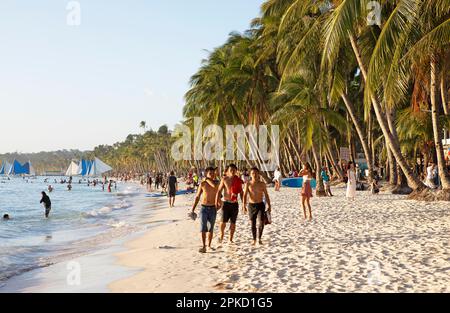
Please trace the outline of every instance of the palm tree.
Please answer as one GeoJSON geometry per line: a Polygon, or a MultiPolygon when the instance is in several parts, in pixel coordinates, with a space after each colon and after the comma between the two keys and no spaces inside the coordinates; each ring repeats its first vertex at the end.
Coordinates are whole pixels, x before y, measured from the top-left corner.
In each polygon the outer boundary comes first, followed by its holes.
{"type": "MultiPolygon", "coordinates": [[[[306,155],[313,159],[317,169],[323,161],[331,163],[336,172],[340,171],[336,155],[339,146],[350,143],[354,148],[359,143],[368,163],[370,180],[375,162],[387,159],[390,171],[390,183],[395,184],[397,175],[401,184],[404,176],[415,191],[425,188],[417,172],[411,168],[411,161],[415,161],[417,152],[427,158],[432,157],[433,145],[436,149],[440,175],[444,188],[449,188],[441,147],[441,126],[448,124],[444,116],[448,116],[446,85],[448,79],[450,26],[448,0],[416,0],[382,1],[382,24],[370,26],[366,22],[368,0],[267,0],[262,6],[262,16],[253,20],[251,29],[243,34],[232,33],[224,45],[212,51],[199,70],[192,78],[184,109],[185,123],[191,126],[193,117],[200,116],[204,121],[221,125],[279,123],[282,129],[280,154],[283,168],[295,167],[295,163],[306,155]],[[432,114],[427,119],[417,113],[419,103],[425,103],[432,114]],[[348,125],[344,127],[337,122],[348,117],[355,132],[346,132],[348,125]],[[414,125],[415,133],[408,132],[408,125],[414,125]],[[412,144],[414,139],[420,140],[420,144],[412,144]],[[428,126],[420,129],[423,120],[428,126]],[[305,113],[317,118],[313,121],[305,113]]],[[[254,164],[261,163],[259,158],[254,164]]]]}
{"type": "Polygon", "coordinates": [[[145,131],[147,126],[145,121],[141,121],[139,127],[143,129],[144,133],[145,131]]]}
{"type": "MultiPolygon", "coordinates": [[[[364,55],[371,55],[375,53],[378,46],[379,40],[372,53],[370,47],[365,47],[365,51],[361,50],[357,35],[362,33],[362,30],[369,28],[365,19],[367,15],[366,9],[368,2],[367,0],[343,0],[338,2],[328,18],[324,28],[325,38],[325,45],[322,63],[331,65],[335,63],[341,46],[345,43],[350,42],[352,51],[353,51],[363,78],[366,83],[368,79],[367,64],[363,59],[364,55]]],[[[395,130],[393,121],[389,121],[390,115],[386,113],[376,93],[371,88],[366,88],[366,102],[371,104],[373,108],[378,122],[389,147],[407,179],[409,184],[413,189],[418,190],[425,188],[424,184],[420,180],[413,172],[401,150],[400,144],[395,130]]],[[[409,1],[405,0],[398,3],[398,11],[404,14],[411,14],[415,5],[414,1],[409,1]]],[[[384,25],[379,38],[382,38],[385,27],[384,25]]],[[[386,23],[391,23],[393,19],[388,19],[386,23]]]]}
{"type": "Polygon", "coordinates": [[[301,76],[292,76],[281,84],[280,88],[273,96],[272,103],[275,108],[275,112],[271,119],[273,122],[282,124],[286,130],[294,126],[298,127],[302,144],[304,148],[303,154],[309,151],[313,152],[314,161],[316,166],[317,196],[325,196],[325,192],[321,175],[322,164],[319,151],[325,151],[329,141],[327,124],[342,132],[347,129],[347,124],[345,118],[337,112],[326,107],[322,107],[318,95],[317,86],[315,86],[313,80],[309,81],[301,76]]]}
{"type": "Polygon", "coordinates": [[[450,7],[442,0],[422,1],[404,0],[397,3],[385,23],[372,54],[368,69],[367,93],[376,93],[383,90],[385,102],[389,105],[395,104],[396,100],[404,98],[408,93],[407,87],[410,80],[417,72],[429,72],[429,93],[432,117],[434,140],[436,149],[439,173],[444,190],[450,188],[450,178],[445,166],[442,143],[442,134],[439,121],[441,109],[437,99],[438,76],[443,77],[439,75],[438,62],[442,55],[449,54],[445,51],[450,47],[450,7]],[[378,78],[386,76],[385,80],[378,78]]]}

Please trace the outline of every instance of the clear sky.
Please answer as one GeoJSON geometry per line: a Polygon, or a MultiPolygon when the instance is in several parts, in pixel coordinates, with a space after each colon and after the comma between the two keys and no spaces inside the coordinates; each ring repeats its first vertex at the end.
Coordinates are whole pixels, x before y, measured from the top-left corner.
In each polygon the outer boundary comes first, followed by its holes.
{"type": "Polygon", "coordinates": [[[91,149],[98,144],[110,144],[122,140],[130,133],[139,133],[139,122],[143,120],[155,130],[164,123],[171,127],[182,119],[183,95],[187,90],[190,76],[195,73],[207,51],[224,43],[230,31],[243,31],[248,28],[251,19],[258,15],[262,0],[80,0],[81,22],[80,26],[67,26],[67,5],[70,1],[60,0],[0,0],[0,152],[32,152],[62,149],[91,149]]]}

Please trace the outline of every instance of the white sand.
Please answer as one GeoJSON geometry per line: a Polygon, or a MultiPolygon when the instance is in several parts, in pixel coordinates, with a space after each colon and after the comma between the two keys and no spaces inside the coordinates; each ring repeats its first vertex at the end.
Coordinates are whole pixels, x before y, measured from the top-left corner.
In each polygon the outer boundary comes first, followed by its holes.
{"type": "MultiPolygon", "coordinates": [[[[203,255],[198,252],[200,246],[199,221],[194,222],[187,219],[187,213],[194,196],[180,197],[176,208],[160,210],[155,217],[155,221],[170,221],[170,223],[151,230],[142,237],[127,244],[128,250],[119,254],[119,264],[142,269],[139,273],[126,279],[117,281],[108,286],[115,292],[286,292],[450,292],[450,205],[444,202],[426,203],[407,200],[402,196],[382,194],[374,197],[367,192],[359,192],[355,203],[344,199],[344,188],[334,189],[335,198],[314,198],[312,202],[314,218],[313,222],[305,222],[300,212],[299,190],[284,189],[279,193],[271,192],[273,207],[273,224],[266,228],[264,236],[265,246],[252,247],[250,227],[246,216],[240,214],[234,246],[226,244],[215,252],[203,255]]],[[[218,246],[216,237],[213,245],[218,246]]]]}

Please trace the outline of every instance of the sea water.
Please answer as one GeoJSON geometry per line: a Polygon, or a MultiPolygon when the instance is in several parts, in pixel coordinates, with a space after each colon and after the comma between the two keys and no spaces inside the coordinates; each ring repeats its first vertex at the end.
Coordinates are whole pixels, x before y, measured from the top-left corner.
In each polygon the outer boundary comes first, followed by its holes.
{"type": "Polygon", "coordinates": [[[67,185],[59,183],[61,178],[49,178],[47,183],[44,177],[30,178],[15,177],[11,178],[0,177],[0,286],[13,276],[41,267],[45,267],[65,259],[82,255],[113,239],[141,229],[150,215],[152,207],[156,200],[146,200],[147,205],[135,206],[136,202],[142,194],[142,189],[136,185],[118,183],[111,193],[103,190],[101,184],[96,186],[90,185],[84,179],[80,184],[78,178],[74,179],[71,192],[67,190],[67,185]],[[52,202],[52,208],[49,219],[44,218],[44,208],[40,202],[42,191],[46,191],[52,202]],[[46,189],[50,183],[55,188],[50,194],[46,189]],[[5,213],[10,215],[11,219],[5,222],[2,218],[5,213]]]}

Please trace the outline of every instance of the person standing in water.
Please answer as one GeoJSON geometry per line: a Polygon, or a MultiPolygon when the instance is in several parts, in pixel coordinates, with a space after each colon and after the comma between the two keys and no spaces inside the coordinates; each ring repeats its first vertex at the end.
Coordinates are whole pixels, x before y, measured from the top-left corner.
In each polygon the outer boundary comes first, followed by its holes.
{"type": "Polygon", "coordinates": [[[45,209],[45,218],[48,218],[51,210],[51,201],[47,194],[43,191],[41,192],[42,196],[40,203],[42,204],[43,202],[45,209]]]}
{"type": "Polygon", "coordinates": [[[200,215],[201,234],[203,246],[199,251],[201,253],[207,253],[206,237],[208,233],[208,247],[211,251],[215,249],[211,247],[213,236],[213,232],[217,214],[217,208],[215,204],[215,200],[218,189],[219,183],[216,179],[216,173],[215,168],[210,167],[206,169],[206,176],[205,180],[200,183],[192,210],[192,213],[195,213],[196,206],[197,206],[202,196],[202,201],[200,215]]]}
{"type": "Polygon", "coordinates": [[[252,168],[250,174],[251,180],[245,185],[245,189],[243,198],[243,202],[244,212],[247,213],[247,199],[249,198],[248,210],[249,218],[251,223],[251,227],[253,239],[253,245],[256,245],[258,236],[260,246],[262,243],[262,236],[265,224],[266,204],[267,203],[268,208],[267,212],[271,213],[271,205],[269,196],[267,191],[267,187],[265,183],[261,181],[260,172],[258,168],[252,168]],[[258,229],[258,235],[257,232],[257,221],[259,222],[258,229]]]}
{"type": "Polygon", "coordinates": [[[304,218],[307,219],[307,208],[308,206],[309,214],[309,219],[311,222],[312,218],[312,211],[311,207],[310,200],[313,197],[311,185],[311,181],[314,176],[311,167],[309,163],[306,163],[303,167],[299,174],[299,175],[303,177],[303,184],[301,193],[302,201],[302,205],[304,214],[304,218]]]}
{"type": "Polygon", "coordinates": [[[230,227],[230,235],[229,242],[233,243],[234,234],[236,229],[236,223],[239,212],[239,207],[238,198],[239,194],[242,200],[243,196],[242,180],[236,175],[237,171],[236,165],[232,164],[228,167],[227,176],[222,179],[216,196],[216,207],[220,208],[220,204],[222,195],[222,191],[225,191],[223,196],[224,200],[222,208],[222,219],[220,227],[220,235],[219,242],[222,243],[223,241],[225,229],[228,222],[231,222],[230,227]]]}
{"type": "Polygon", "coordinates": [[[348,164],[348,168],[347,175],[348,178],[347,187],[346,197],[349,199],[355,200],[357,183],[355,169],[354,165],[352,161],[351,160],[348,164]]]}
{"type": "Polygon", "coordinates": [[[175,200],[176,196],[176,193],[178,189],[178,184],[177,179],[173,170],[172,172],[171,170],[170,175],[168,178],[168,189],[169,205],[171,208],[174,207],[175,200]]]}

